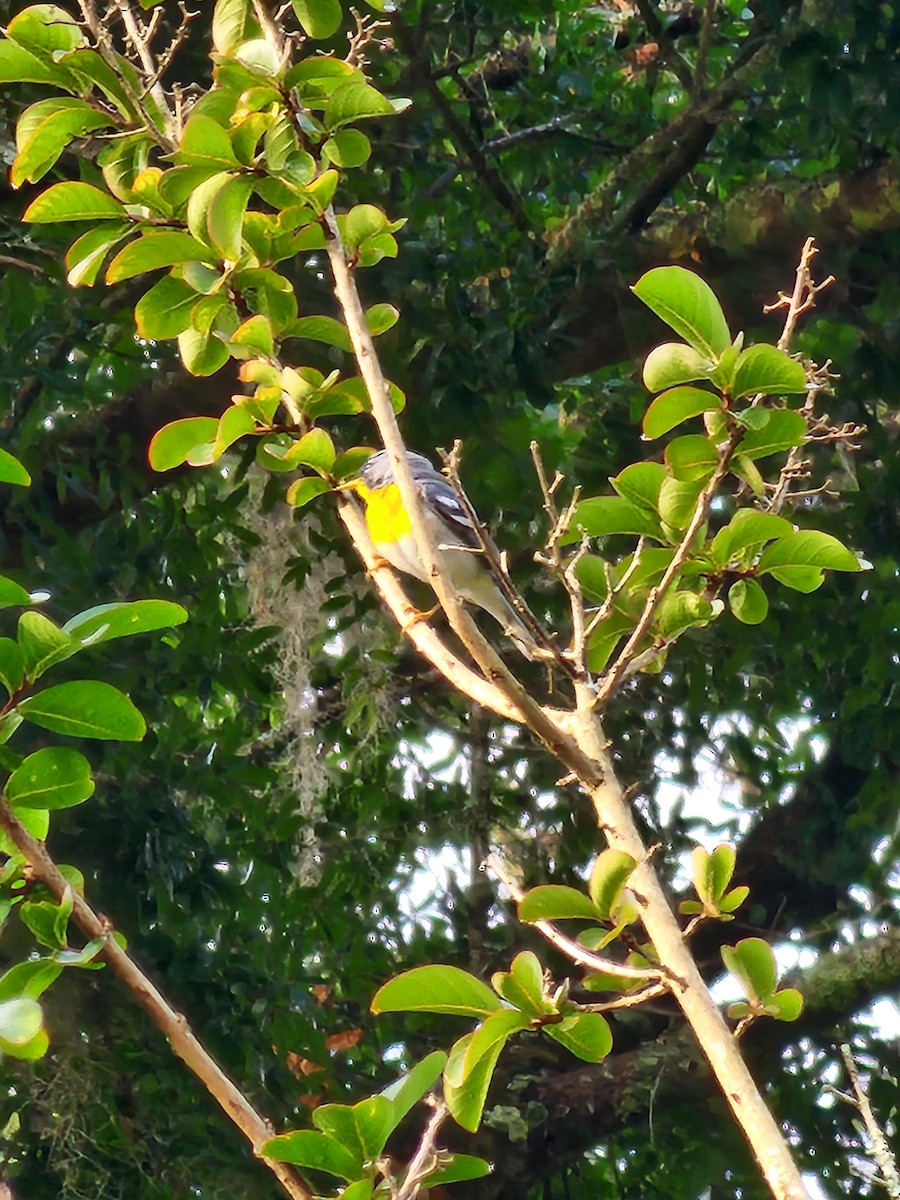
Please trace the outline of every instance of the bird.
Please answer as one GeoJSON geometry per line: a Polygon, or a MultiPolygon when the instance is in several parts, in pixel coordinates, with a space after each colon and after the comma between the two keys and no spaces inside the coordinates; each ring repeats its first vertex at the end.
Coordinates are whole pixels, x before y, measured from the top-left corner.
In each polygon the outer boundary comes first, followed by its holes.
{"type": "MultiPolygon", "coordinates": [[[[437,565],[460,598],[488,612],[528,659],[541,655],[537,642],[499,586],[492,569],[485,561],[483,546],[465,506],[452,486],[424,455],[406,450],[412,475],[421,497],[426,526],[437,549],[437,565]]],[[[367,528],[376,551],[395,569],[427,583],[431,581],[421,559],[387,451],[381,450],[369,457],[356,476],[343,487],[356,493],[364,504],[367,528]]]]}

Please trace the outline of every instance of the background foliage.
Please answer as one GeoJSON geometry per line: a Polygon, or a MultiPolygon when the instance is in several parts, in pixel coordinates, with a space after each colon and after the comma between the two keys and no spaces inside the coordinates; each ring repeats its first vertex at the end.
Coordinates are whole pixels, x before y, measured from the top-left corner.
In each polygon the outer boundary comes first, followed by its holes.
{"type": "MultiPolygon", "coordinates": [[[[372,168],[353,173],[354,197],[408,217],[399,255],[361,278],[366,303],[390,300],[403,318],[380,342],[387,371],[407,392],[406,442],[422,452],[464,438],[463,479],[480,514],[495,527],[530,602],[555,626],[564,608],[530,562],[543,531],[528,442],[592,495],[640,451],[638,357],[663,335],[626,289],[647,266],[677,262],[700,271],[718,290],[733,328],[773,338],[761,306],[789,285],[802,237],[816,235],[824,269],[837,275],[798,344],[841,374],[831,416],[868,426],[860,455],[820,459],[842,494],[815,498],[815,524],[839,535],[873,565],[864,575],[833,577],[812,597],[778,591],[762,627],[723,621],[682,641],[661,676],[640,676],[620,699],[609,723],[651,840],[664,842],[675,889],[679,856],[697,837],[738,836],[737,882],[751,885],[751,900],[732,925],[698,935],[711,980],[721,970],[717,943],[759,933],[798,952],[807,1009],[799,1025],[753,1029],[747,1050],[826,1196],[858,1193],[849,1111],[822,1098],[839,1038],[850,1038],[896,1075],[897,1047],[866,1017],[873,1000],[896,991],[900,954],[896,931],[897,423],[897,16],[894,7],[837,1],[717,5],[707,35],[693,9],[463,1],[403,4],[371,69],[381,87],[415,101],[408,113],[374,127],[372,168]],[[712,98],[692,106],[687,71],[706,73],[712,98]],[[672,785],[692,792],[690,804],[671,803],[672,785]]],[[[266,483],[239,450],[217,471],[158,476],[146,465],[148,439],[167,419],[222,409],[237,385],[228,368],[204,381],[181,375],[168,348],[134,341],[131,287],[68,290],[60,260],[70,231],[20,224],[32,188],[0,192],[0,365],[8,401],[3,441],[29,465],[36,486],[4,499],[4,571],[52,594],[45,611],[60,619],[99,600],[156,595],[184,603],[192,618],[162,645],[146,639],[105,654],[104,677],[130,693],[152,728],[141,748],[104,746],[96,799],[55,823],[52,849],[84,871],[94,903],[123,929],[140,960],[268,1116],[295,1124],[319,1097],[353,1099],[448,1037],[447,1020],[369,1016],[374,990],[396,970],[440,960],[486,975],[532,941],[471,866],[498,843],[528,882],[575,882],[601,846],[587,802],[557,785],[553,765],[505,728],[464,710],[384,621],[324,500],[291,523],[279,481],[266,483]]],[[[52,1052],[35,1066],[3,1062],[6,1176],[17,1195],[40,1198],[270,1195],[271,1181],[105,973],[67,972],[48,994],[52,1052]]],[[[760,1195],[760,1183],[675,1014],[666,1007],[618,1019],[612,1056],[589,1069],[535,1036],[504,1058],[476,1149],[497,1164],[490,1179],[466,1186],[474,1196],[662,1197],[760,1195]]],[[[329,309],[328,282],[301,256],[292,267],[302,312],[329,309]]],[[[208,66],[201,19],[171,67],[168,82],[201,79],[208,66]]],[[[17,110],[42,94],[35,85],[1,98],[6,160],[17,110]]],[[[12,962],[28,951],[25,932],[10,922],[1,948],[12,962]]],[[[78,178],[78,154],[67,154],[52,178],[78,178]]],[[[889,1083],[872,1081],[872,1101],[890,1112],[889,1083]]],[[[345,364],[340,351],[321,349],[322,369],[345,364]]]]}

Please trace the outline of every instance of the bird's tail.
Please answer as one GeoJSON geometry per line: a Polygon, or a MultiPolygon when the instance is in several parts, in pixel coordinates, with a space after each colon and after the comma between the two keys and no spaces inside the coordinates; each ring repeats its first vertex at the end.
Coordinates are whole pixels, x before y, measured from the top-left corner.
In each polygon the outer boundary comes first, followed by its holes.
{"type": "Polygon", "coordinates": [[[506,634],[516,645],[523,655],[531,660],[541,657],[541,648],[532,633],[511,603],[502,592],[489,571],[485,571],[464,593],[464,597],[485,610],[500,624],[506,634]]]}

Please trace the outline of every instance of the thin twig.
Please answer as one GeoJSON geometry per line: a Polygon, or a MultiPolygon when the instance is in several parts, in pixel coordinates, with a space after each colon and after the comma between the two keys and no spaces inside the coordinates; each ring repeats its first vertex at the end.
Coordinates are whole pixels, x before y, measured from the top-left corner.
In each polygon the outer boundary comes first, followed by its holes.
{"type": "Polygon", "coordinates": [[[366,50],[370,44],[378,46],[382,45],[377,36],[377,30],[391,28],[391,22],[374,18],[367,15],[361,15],[356,9],[351,7],[350,11],[355,21],[356,29],[348,35],[349,49],[344,61],[350,66],[362,70],[367,64],[366,50]]]}
{"type": "Polygon", "coordinates": [[[127,40],[139,60],[148,84],[147,91],[152,97],[166,124],[165,133],[171,136],[173,115],[164,91],[158,81],[159,75],[156,59],[150,47],[154,23],[145,28],[134,12],[130,0],[112,0],[121,16],[126,33],[127,40]]]}
{"type": "Polygon", "coordinates": [[[415,1200],[425,1179],[437,1167],[439,1152],[436,1145],[438,1134],[443,1123],[449,1114],[447,1107],[443,1102],[438,1102],[423,1134],[415,1154],[409,1164],[403,1184],[397,1193],[396,1200],[415,1200]]]}
{"type": "Polygon", "coordinates": [[[695,538],[708,516],[710,504],[720,484],[727,474],[733,457],[744,435],[744,428],[737,426],[732,432],[720,453],[719,463],[698,498],[694,512],[683,537],[659,583],[649,593],[639,621],[619,654],[605,673],[598,687],[595,704],[602,709],[625,675],[631,661],[639,651],[640,645],[649,630],[658,609],[689,555],[695,538]]]}
{"type": "MultiPolygon", "coordinates": [[[[572,961],[593,970],[626,979],[647,980],[659,980],[668,974],[664,967],[638,968],[617,961],[604,958],[588,950],[578,942],[566,935],[550,922],[541,920],[530,923],[553,945],[572,961]]],[[[497,856],[489,855],[484,864],[485,868],[495,875],[518,904],[524,899],[525,894],[497,856]]]]}
{"type": "MultiPolygon", "coordinates": [[[[632,556],[632,560],[619,582],[614,586],[610,586],[608,594],[602,605],[593,615],[585,631],[585,635],[588,640],[594,631],[610,614],[616,599],[621,594],[636,572],[641,562],[642,556],[647,544],[646,536],[641,535],[632,556]]],[[[609,574],[606,580],[610,583],[609,574]]]]}
{"type": "Polygon", "coordinates": [[[840,1051],[853,1091],[853,1098],[836,1092],[844,1100],[852,1104],[858,1109],[863,1121],[870,1145],[870,1152],[878,1167],[881,1177],[877,1182],[881,1183],[891,1200],[900,1200],[900,1172],[893,1154],[869,1100],[866,1089],[862,1082],[850,1045],[841,1044],[840,1051]]]}
{"type": "Polygon", "coordinates": [[[585,1004],[570,1002],[574,1010],[579,1013],[601,1013],[629,1008],[637,1007],[662,995],[668,994],[670,990],[668,983],[661,982],[652,985],[639,991],[618,997],[614,1000],[592,1004],[585,1004]]]}
{"type": "MultiPolygon", "coordinates": [[[[811,264],[818,251],[813,237],[808,237],[804,243],[796,271],[794,287],[791,294],[780,293],[777,301],[763,307],[763,312],[768,314],[782,309],[786,310],[784,325],[777,344],[780,350],[788,352],[800,316],[814,307],[818,294],[834,282],[834,277],[830,275],[819,284],[812,282],[811,264]]],[[[804,444],[792,448],[781,470],[777,484],[768,504],[768,510],[776,514],[780,512],[789,497],[791,484],[799,477],[804,465],[804,444]]],[[[800,411],[809,425],[812,421],[816,402],[827,381],[827,364],[821,373],[824,381],[820,387],[812,386],[808,392],[800,411]]]]}
{"type": "Polygon", "coordinates": [[[191,1030],[184,1016],[173,1009],[162,994],[115,939],[112,925],[95,912],[79,894],[73,891],[42,843],[38,842],[21,824],[4,798],[0,798],[0,825],[58,903],[68,894],[73,899],[72,918],[88,939],[102,939],[104,944],[99,954],[168,1040],[174,1053],[181,1058],[249,1141],[255,1153],[277,1178],[289,1196],[297,1200],[312,1200],[312,1192],[291,1167],[260,1155],[260,1147],[274,1135],[274,1129],[256,1110],[247,1098],[212,1058],[191,1030]]]}

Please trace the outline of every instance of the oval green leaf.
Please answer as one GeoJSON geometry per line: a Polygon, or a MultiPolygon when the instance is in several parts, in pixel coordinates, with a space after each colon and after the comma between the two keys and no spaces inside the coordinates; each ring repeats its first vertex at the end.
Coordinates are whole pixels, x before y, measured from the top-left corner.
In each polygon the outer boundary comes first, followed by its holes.
{"type": "Polygon", "coordinates": [[[100,681],[80,680],[57,685],[25,699],[17,707],[17,712],[27,720],[43,728],[66,735],[104,740],[141,741],[146,731],[146,725],[141,714],[126,695],[110,685],[100,681]]]}
{"type": "Polygon", "coordinates": [[[77,751],[61,747],[47,747],[29,755],[7,780],[6,795],[14,808],[25,808],[55,810],[74,806],[88,799],[95,792],[89,761],[77,751]]]}
{"type": "Polygon", "coordinates": [[[519,903],[518,908],[519,919],[527,924],[542,920],[575,919],[601,920],[602,916],[594,902],[585,894],[573,888],[562,885],[545,885],[530,889],[519,903]]]}
{"type": "Polygon", "coordinates": [[[765,592],[759,583],[753,579],[740,579],[733,584],[728,593],[729,604],[735,617],[744,624],[753,625],[759,624],[764,621],[768,613],[768,602],[765,592]]]}
{"type": "Polygon", "coordinates": [[[22,486],[28,486],[31,482],[31,476],[18,459],[6,450],[0,449],[0,483],[5,483],[22,486]]]}
{"type": "Polygon", "coordinates": [[[148,453],[148,460],[153,469],[160,472],[171,469],[186,462],[192,450],[215,439],[218,429],[218,421],[211,417],[192,417],[169,423],[156,433],[151,441],[148,453]]]}
{"type": "Polygon", "coordinates": [[[746,395],[765,394],[771,395],[804,394],[807,389],[806,373],[802,364],[774,346],[759,343],[742,352],[737,361],[732,380],[732,399],[738,399],[746,395]]]}
{"type": "Polygon", "coordinates": [[[632,289],[643,302],[692,346],[698,353],[711,360],[717,360],[731,345],[730,333],[719,303],[711,288],[696,274],[679,266],[658,267],[646,273],[632,289]]]}
{"type": "Polygon", "coordinates": [[[455,966],[429,965],[408,971],[391,980],[379,989],[372,1001],[371,1010],[377,1014],[388,1012],[428,1012],[481,1018],[502,1007],[497,997],[485,983],[455,966]]]}
{"type": "Polygon", "coordinates": [[[642,376],[645,385],[650,392],[659,392],[681,384],[710,378],[716,367],[716,363],[683,343],[665,343],[652,350],[645,361],[642,376]]]}
{"type": "Polygon", "coordinates": [[[642,426],[644,435],[651,439],[658,438],[686,420],[706,412],[721,409],[721,399],[712,393],[694,387],[678,386],[664,392],[653,401],[645,413],[642,426]]]}
{"type": "Polygon", "coordinates": [[[363,1173],[363,1161],[344,1145],[324,1133],[310,1130],[301,1130],[275,1137],[262,1144],[261,1155],[275,1160],[325,1172],[348,1181],[356,1179],[363,1173]]]}
{"type": "Polygon", "coordinates": [[[165,600],[150,599],[95,606],[72,617],[63,625],[63,631],[71,635],[83,646],[91,645],[145,632],[153,632],[182,624],[188,619],[188,613],[181,605],[165,600]]]}
{"type": "Polygon", "coordinates": [[[34,200],[27,208],[22,219],[32,223],[47,223],[88,220],[121,220],[128,216],[125,208],[119,201],[92,185],[75,181],[54,184],[34,200]]]}
{"type": "Polygon", "coordinates": [[[560,1024],[546,1026],[544,1031],[576,1056],[584,1061],[595,1063],[602,1061],[612,1050],[612,1037],[608,1024],[600,1013],[586,1013],[568,1017],[560,1024]]]}

